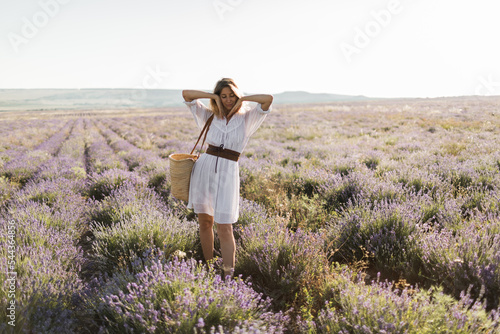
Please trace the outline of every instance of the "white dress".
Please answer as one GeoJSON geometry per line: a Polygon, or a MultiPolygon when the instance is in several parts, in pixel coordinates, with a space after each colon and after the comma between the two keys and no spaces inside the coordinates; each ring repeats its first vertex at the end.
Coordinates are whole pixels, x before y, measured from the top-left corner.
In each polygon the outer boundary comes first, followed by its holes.
{"type": "MultiPolygon", "coordinates": [[[[195,163],[192,171],[190,185],[188,207],[194,209],[195,213],[205,213],[213,216],[216,223],[223,224],[231,224],[237,222],[239,215],[239,191],[240,183],[238,163],[221,157],[217,161],[217,157],[209,154],[202,154],[195,163]],[[217,162],[217,173],[215,170],[217,162]]],[[[260,103],[253,107],[244,101],[239,112],[233,116],[226,125],[226,119],[214,118],[210,126],[206,139],[207,143],[216,146],[223,144],[225,149],[233,150],[241,153],[247,144],[251,135],[257,130],[264,120],[267,114],[271,111],[271,106],[267,111],[263,111],[260,103]]],[[[199,100],[184,103],[189,107],[195,118],[198,128],[202,129],[206,121],[212,114],[208,108],[199,100]]]]}

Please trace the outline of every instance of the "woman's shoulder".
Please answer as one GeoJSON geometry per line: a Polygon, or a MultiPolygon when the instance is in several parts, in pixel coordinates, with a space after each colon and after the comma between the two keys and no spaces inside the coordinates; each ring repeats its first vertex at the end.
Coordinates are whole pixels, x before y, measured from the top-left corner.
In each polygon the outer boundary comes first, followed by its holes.
{"type": "Polygon", "coordinates": [[[244,115],[249,112],[250,112],[256,108],[256,106],[254,102],[244,101],[243,100],[242,105],[238,113],[239,114],[244,115]]]}

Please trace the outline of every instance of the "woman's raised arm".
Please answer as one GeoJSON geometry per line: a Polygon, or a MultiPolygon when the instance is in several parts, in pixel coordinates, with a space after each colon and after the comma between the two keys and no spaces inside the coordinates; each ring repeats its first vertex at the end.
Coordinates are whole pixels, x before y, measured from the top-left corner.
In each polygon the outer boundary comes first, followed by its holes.
{"type": "Polygon", "coordinates": [[[251,95],[242,97],[240,100],[260,103],[262,107],[263,112],[264,111],[268,110],[273,101],[273,97],[272,95],[262,94],[258,94],[256,95],[251,95]]]}
{"type": "Polygon", "coordinates": [[[217,102],[218,95],[201,91],[195,90],[182,90],[182,95],[184,99],[186,102],[190,102],[196,99],[200,98],[204,98],[215,99],[217,102]]]}

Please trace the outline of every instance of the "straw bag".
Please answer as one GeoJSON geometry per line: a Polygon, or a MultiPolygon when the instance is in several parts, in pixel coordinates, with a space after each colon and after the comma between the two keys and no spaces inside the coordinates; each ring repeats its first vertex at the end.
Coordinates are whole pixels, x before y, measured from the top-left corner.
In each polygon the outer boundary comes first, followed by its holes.
{"type": "Polygon", "coordinates": [[[207,121],[204,126],[197,141],[190,154],[184,153],[176,153],[169,155],[170,167],[171,191],[172,196],[183,201],[188,201],[189,197],[189,190],[191,174],[192,169],[195,162],[200,156],[200,152],[203,146],[208,133],[208,129],[213,119],[214,115],[212,114],[207,121]],[[193,153],[201,138],[204,132],[205,134],[198,156],[193,153]]]}

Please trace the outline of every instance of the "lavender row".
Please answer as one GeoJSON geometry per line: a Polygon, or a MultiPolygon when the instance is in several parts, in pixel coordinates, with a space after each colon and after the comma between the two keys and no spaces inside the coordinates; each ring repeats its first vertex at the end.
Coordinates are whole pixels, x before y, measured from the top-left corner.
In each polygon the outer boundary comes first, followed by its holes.
{"type": "Polygon", "coordinates": [[[137,147],[146,150],[150,150],[155,151],[156,146],[165,146],[165,141],[163,138],[156,136],[150,131],[145,130],[137,127],[137,123],[139,123],[144,119],[141,117],[133,117],[135,118],[117,119],[111,119],[108,125],[111,129],[128,141],[132,143],[137,147]],[[128,124],[130,123],[134,125],[128,124]]]}
{"type": "Polygon", "coordinates": [[[15,150],[32,149],[60,130],[64,124],[61,120],[56,120],[52,119],[46,120],[41,120],[37,119],[35,120],[19,119],[17,120],[0,120],[0,133],[2,133],[2,137],[0,139],[0,151],[11,150],[15,150]]]}
{"type": "Polygon", "coordinates": [[[17,151],[16,154],[11,156],[9,161],[2,166],[0,170],[0,174],[8,179],[12,182],[22,185],[32,178],[40,165],[50,159],[60,148],[63,142],[69,134],[73,125],[73,121],[68,121],[61,130],[31,151],[17,151]]]}
{"type": "Polygon", "coordinates": [[[150,138],[150,142],[156,146],[162,157],[166,157],[170,154],[176,152],[189,152],[196,141],[196,137],[199,131],[194,124],[192,117],[188,111],[184,112],[175,110],[163,112],[159,115],[151,116],[141,116],[125,118],[122,122],[129,125],[131,130],[137,133],[150,138]]]}
{"type": "Polygon", "coordinates": [[[156,116],[147,117],[141,116],[123,119],[123,122],[129,125],[135,131],[144,135],[149,134],[151,141],[159,152],[160,156],[165,157],[172,153],[179,152],[189,152],[196,141],[198,130],[194,125],[191,115],[184,115],[176,111],[172,111],[156,116]]]}
{"type": "Polygon", "coordinates": [[[42,150],[46,152],[51,155],[56,155],[60,148],[62,143],[69,135],[73,128],[75,121],[70,119],[61,130],[56,133],[50,138],[35,148],[37,150],[42,150]]]}
{"type": "Polygon", "coordinates": [[[132,170],[146,173],[151,170],[165,168],[166,162],[157,155],[152,152],[138,148],[120,136],[112,130],[107,128],[102,125],[98,125],[99,128],[104,137],[107,139],[108,143],[115,151],[120,156],[126,161],[130,170],[132,170]]]}
{"type": "Polygon", "coordinates": [[[107,142],[117,155],[127,163],[129,170],[144,176],[148,178],[148,184],[152,187],[156,188],[159,192],[164,193],[164,196],[168,196],[169,192],[168,171],[168,160],[159,156],[153,152],[141,149],[136,147],[102,124],[98,124],[97,126],[102,135],[106,138],[107,142]]]}
{"type": "MultiPolygon", "coordinates": [[[[16,311],[16,326],[26,331],[42,332],[67,331],[77,331],[78,326],[75,320],[75,301],[84,286],[79,274],[84,261],[82,249],[76,242],[84,230],[85,212],[85,200],[81,195],[81,183],[77,180],[60,179],[48,180],[32,180],[22,189],[15,192],[6,207],[0,211],[0,224],[3,230],[7,230],[7,224],[14,224],[16,245],[14,256],[15,262],[11,270],[16,272],[16,287],[15,291],[16,311]]],[[[6,243],[6,236],[2,233],[1,251],[2,268],[7,268],[6,243]]],[[[5,308],[11,299],[3,288],[0,297],[0,304],[5,308]]],[[[4,318],[6,314],[2,312],[2,332],[9,329],[4,318]]],[[[6,271],[2,271],[0,279],[6,284],[6,271]]]]}
{"type": "Polygon", "coordinates": [[[87,166],[86,168],[89,174],[97,173],[101,173],[107,170],[114,169],[126,169],[127,165],[123,159],[114,154],[113,150],[107,143],[104,137],[100,133],[95,124],[90,119],[86,119],[87,136],[86,140],[87,160],[87,166]]]}
{"type": "Polygon", "coordinates": [[[60,179],[60,178],[84,180],[86,178],[85,163],[85,132],[83,119],[82,118],[76,120],[70,133],[66,140],[62,144],[58,150],[57,154],[39,166],[35,176],[35,181],[49,179],[60,179]]]}

